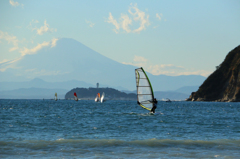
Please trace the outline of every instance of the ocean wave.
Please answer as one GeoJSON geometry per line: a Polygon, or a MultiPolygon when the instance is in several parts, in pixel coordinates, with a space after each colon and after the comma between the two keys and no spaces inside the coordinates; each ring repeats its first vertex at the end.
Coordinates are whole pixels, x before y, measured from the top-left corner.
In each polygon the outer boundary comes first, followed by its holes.
{"type": "Polygon", "coordinates": [[[182,140],[160,139],[154,139],[140,140],[128,141],[112,139],[83,139],[79,140],[71,139],[65,139],[61,138],[53,141],[37,140],[27,140],[19,142],[9,141],[0,141],[0,158],[69,158],[177,158],[234,158],[238,158],[240,154],[240,140],[229,140],[225,139],[208,141],[198,140],[182,140]]]}
{"type": "Polygon", "coordinates": [[[38,147],[38,146],[42,148],[46,146],[46,147],[50,145],[54,146],[55,145],[61,145],[63,144],[85,146],[91,147],[112,146],[119,146],[130,145],[134,146],[153,147],[192,147],[205,148],[209,147],[224,148],[231,148],[235,147],[235,149],[239,149],[240,151],[240,140],[234,140],[224,139],[205,141],[207,140],[183,140],[161,139],[156,139],[138,140],[128,141],[113,139],[82,139],[78,140],[74,139],[65,139],[61,138],[56,140],[51,141],[41,140],[33,140],[15,141],[17,142],[11,141],[0,141],[0,147],[7,146],[21,146],[26,147],[31,146],[38,147]]]}

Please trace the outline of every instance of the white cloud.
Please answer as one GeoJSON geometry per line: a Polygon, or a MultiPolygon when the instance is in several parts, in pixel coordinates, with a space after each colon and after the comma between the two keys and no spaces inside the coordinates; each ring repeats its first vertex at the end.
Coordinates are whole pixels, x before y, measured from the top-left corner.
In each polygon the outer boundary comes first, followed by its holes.
{"type": "Polygon", "coordinates": [[[112,29],[117,33],[118,33],[120,28],[120,25],[118,23],[113,17],[111,13],[111,11],[109,14],[108,21],[106,22],[111,23],[115,26],[115,29],[112,29]]]}
{"type": "MultiPolygon", "coordinates": [[[[4,71],[8,68],[15,68],[14,63],[22,59],[23,57],[24,56],[28,54],[34,54],[38,51],[45,47],[50,46],[51,46],[51,48],[56,46],[58,39],[56,38],[54,38],[49,42],[44,41],[44,42],[40,44],[36,44],[38,45],[34,47],[29,49],[30,48],[23,47],[25,48],[19,48],[18,43],[19,45],[19,41],[16,36],[9,35],[7,32],[4,32],[0,30],[0,43],[2,43],[2,42],[1,38],[14,46],[9,49],[9,52],[17,50],[20,54],[21,53],[20,57],[17,58],[12,60],[5,59],[1,61],[0,62],[0,71],[4,71]]],[[[34,20],[35,24],[36,23],[39,22],[34,20]]],[[[24,38],[23,41],[25,40],[24,38]]]]}
{"type": "Polygon", "coordinates": [[[122,29],[126,31],[128,33],[129,33],[131,32],[131,28],[130,30],[129,25],[133,24],[132,23],[131,17],[130,19],[129,16],[125,14],[122,14],[120,20],[121,18],[121,23],[122,29]]]}
{"type": "MultiPolygon", "coordinates": [[[[163,16],[162,13],[158,14],[160,13],[156,13],[156,18],[160,21],[161,21],[163,16]]],[[[159,25],[158,25],[152,27],[155,29],[159,27],[159,25]]]]}
{"type": "Polygon", "coordinates": [[[146,67],[148,62],[149,61],[145,58],[140,56],[136,56],[135,54],[133,61],[134,62],[126,63],[127,62],[122,62],[123,64],[136,66],[139,67],[146,67]]]}
{"type": "Polygon", "coordinates": [[[0,65],[5,63],[9,61],[10,60],[5,59],[2,61],[0,61],[0,65]]]}
{"type": "Polygon", "coordinates": [[[57,38],[53,38],[52,41],[51,47],[55,47],[58,40],[57,38]]]}
{"type": "Polygon", "coordinates": [[[15,6],[19,6],[19,3],[17,2],[12,1],[14,0],[9,0],[9,2],[11,5],[17,7],[15,6]]]}
{"type": "Polygon", "coordinates": [[[160,65],[151,65],[147,68],[152,71],[150,72],[155,75],[165,74],[166,75],[180,75],[181,73],[181,72],[185,71],[185,68],[181,66],[176,66],[172,64],[164,64],[160,65]]]}
{"type": "Polygon", "coordinates": [[[86,23],[89,24],[90,27],[93,27],[95,24],[90,21],[87,21],[86,19],[86,23]]]}
{"type": "Polygon", "coordinates": [[[179,73],[179,75],[201,75],[207,77],[213,72],[202,70],[197,70],[195,71],[187,71],[179,73]]]}
{"type": "Polygon", "coordinates": [[[207,76],[213,72],[211,72],[203,70],[197,70],[193,69],[189,70],[190,69],[185,68],[182,66],[178,66],[171,64],[165,64],[163,65],[149,65],[147,69],[148,69],[148,71],[152,73],[154,75],[158,75],[162,74],[171,76],[188,75],[201,75],[206,77],[207,76]]]}
{"type": "Polygon", "coordinates": [[[134,4],[136,5],[130,7],[128,11],[129,11],[130,14],[134,16],[134,20],[137,21],[141,22],[140,23],[140,27],[132,31],[135,32],[139,32],[147,28],[145,27],[149,25],[150,25],[149,19],[149,15],[146,15],[145,12],[142,11],[137,8],[137,4],[134,4]],[[136,11],[134,13],[131,11],[132,9],[136,11]]]}
{"type": "Polygon", "coordinates": [[[19,57],[13,60],[9,60],[5,59],[4,60],[0,62],[0,71],[3,72],[7,69],[10,68],[15,68],[15,66],[14,65],[10,65],[22,59],[22,57],[19,57]]]}
{"type": "Polygon", "coordinates": [[[149,61],[145,58],[140,56],[136,56],[135,54],[133,61],[138,62],[146,62],[149,61]]]}
{"type": "Polygon", "coordinates": [[[54,38],[53,38],[51,42],[46,42],[44,41],[43,43],[39,44],[33,48],[29,49],[24,47],[25,48],[21,51],[20,51],[23,57],[24,56],[28,54],[35,54],[35,53],[43,48],[51,45],[51,47],[55,47],[56,45],[56,43],[58,39],[54,38]]]}
{"type": "Polygon", "coordinates": [[[21,51],[20,51],[23,57],[24,56],[28,54],[34,54],[35,53],[44,47],[49,46],[50,42],[42,42],[44,43],[39,44],[35,47],[31,49],[30,49],[23,47],[25,48],[21,51]]]}
{"type": "Polygon", "coordinates": [[[38,51],[45,47],[50,46],[51,46],[51,48],[56,46],[58,38],[57,40],[57,38],[53,38],[50,42],[44,42],[30,49],[29,49],[25,47],[20,51],[21,55],[21,56],[13,60],[9,60],[5,59],[2,61],[0,61],[0,71],[3,72],[8,68],[15,68],[15,67],[14,63],[22,59],[25,55],[30,54],[34,54],[38,51]]]}
{"type": "Polygon", "coordinates": [[[152,65],[151,62],[147,59],[143,57],[135,55],[133,60],[134,61],[129,63],[123,62],[123,64],[136,66],[137,67],[142,67],[147,71],[154,75],[158,75],[162,74],[171,76],[188,75],[201,75],[206,77],[212,73],[212,72],[207,71],[203,70],[198,70],[190,69],[192,70],[187,69],[182,66],[177,66],[173,64],[168,64],[156,65],[152,65]]]}
{"type": "Polygon", "coordinates": [[[163,19],[162,18],[162,14],[160,14],[156,13],[156,18],[159,20],[163,19]]]}
{"type": "Polygon", "coordinates": [[[133,5],[131,4],[128,11],[129,14],[124,14],[122,13],[120,17],[119,22],[112,16],[111,11],[109,14],[108,21],[106,22],[111,23],[115,26],[115,29],[112,29],[117,33],[119,33],[121,28],[124,32],[131,33],[137,33],[141,32],[141,31],[146,29],[146,26],[150,25],[149,19],[149,15],[146,15],[146,13],[142,11],[137,8],[137,4],[133,5]],[[131,25],[133,24],[133,21],[135,25],[135,23],[139,23],[140,26],[139,27],[135,29],[131,29],[130,26],[131,25]]]}
{"type": "Polygon", "coordinates": [[[16,36],[12,36],[10,35],[6,32],[4,32],[0,31],[0,39],[4,39],[5,40],[9,42],[7,43],[12,43],[13,45],[13,47],[9,49],[10,52],[18,49],[19,48],[18,45],[19,41],[16,36]]]}
{"type": "MultiPolygon", "coordinates": [[[[44,23],[44,26],[43,26],[38,29],[39,28],[35,28],[32,30],[37,30],[37,34],[39,35],[43,35],[43,34],[48,32],[51,33],[55,31],[56,33],[57,29],[50,28],[49,25],[49,23],[48,25],[45,19],[44,23]]],[[[37,22],[38,24],[38,21],[35,21],[35,24],[37,22]]]]}
{"type": "Polygon", "coordinates": [[[20,5],[21,6],[23,7],[24,5],[17,2],[18,1],[14,2],[13,0],[9,0],[9,2],[12,6],[16,7],[20,5]]]}
{"type": "MultiPolygon", "coordinates": [[[[8,42],[9,43],[13,44],[13,48],[12,46],[9,50],[9,52],[17,50],[21,53],[21,55],[20,57],[13,60],[9,60],[5,59],[1,61],[0,62],[1,67],[12,64],[13,63],[19,60],[24,56],[28,54],[33,54],[40,50],[44,47],[48,46],[55,47],[57,43],[58,39],[57,38],[53,38],[50,42],[44,42],[30,49],[26,48],[27,47],[21,48],[20,49],[18,45],[19,41],[16,36],[12,36],[7,33],[0,30],[0,39],[2,39],[8,42]]],[[[10,67],[8,66],[4,68],[0,68],[0,71],[5,71],[5,70],[10,67]]],[[[1,40],[0,42],[2,42],[1,40]]]]}
{"type": "Polygon", "coordinates": [[[20,4],[17,2],[12,1],[14,0],[9,0],[9,3],[13,6],[18,6],[20,4]]]}

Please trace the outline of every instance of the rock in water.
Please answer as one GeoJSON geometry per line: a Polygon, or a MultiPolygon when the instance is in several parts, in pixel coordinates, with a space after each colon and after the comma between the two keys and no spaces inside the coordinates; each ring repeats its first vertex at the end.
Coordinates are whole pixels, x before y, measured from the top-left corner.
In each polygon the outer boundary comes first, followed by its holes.
{"type": "Polygon", "coordinates": [[[228,54],[225,59],[220,65],[216,67],[216,71],[211,74],[204,82],[199,88],[197,92],[193,92],[187,100],[188,101],[209,101],[230,102],[240,102],[240,45],[234,49],[230,52],[228,54]]]}

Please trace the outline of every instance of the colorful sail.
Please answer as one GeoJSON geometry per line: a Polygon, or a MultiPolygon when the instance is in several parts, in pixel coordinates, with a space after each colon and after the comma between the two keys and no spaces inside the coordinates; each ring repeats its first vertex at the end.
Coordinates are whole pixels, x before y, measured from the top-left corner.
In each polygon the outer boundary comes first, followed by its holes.
{"type": "Polygon", "coordinates": [[[136,80],[137,94],[137,100],[139,105],[143,108],[149,110],[151,110],[153,106],[154,95],[152,87],[147,75],[142,67],[141,68],[135,69],[136,80]]]}
{"type": "Polygon", "coordinates": [[[100,99],[100,93],[97,94],[99,99],[100,99]]]}
{"type": "Polygon", "coordinates": [[[78,101],[78,98],[76,92],[74,92],[74,100],[77,101],[78,101]]]}
{"type": "Polygon", "coordinates": [[[95,99],[95,103],[96,102],[100,101],[100,93],[97,93],[97,95],[95,99]]]}

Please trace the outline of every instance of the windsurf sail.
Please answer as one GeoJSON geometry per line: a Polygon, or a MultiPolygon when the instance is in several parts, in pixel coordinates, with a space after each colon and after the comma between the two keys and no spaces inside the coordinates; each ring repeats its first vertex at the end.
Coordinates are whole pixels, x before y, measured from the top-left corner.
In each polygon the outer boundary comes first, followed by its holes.
{"type": "Polygon", "coordinates": [[[95,99],[95,103],[96,102],[100,101],[100,93],[97,93],[97,95],[95,99]]]}
{"type": "Polygon", "coordinates": [[[74,92],[74,100],[77,101],[78,101],[78,98],[76,92],[74,92]]]}
{"type": "Polygon", "coordinates": [[[103,91],[101,98],[100,102],[101,100],[101,104],[104,100],[105,94],[103,91]]]}
{"type": "Polygon", "coordinates": [[[137,94],[137,100],[139,105],[143,108],[149,110],[151,110],[153,106],[154,95],[152,87],[147,75],[142,67],[141,68],[135,69],[136,80],[137,94]]]}
{"type": "Polygon", "coordinates": [[[100,100],[100,93],[97,94],[97,95],[100,100]]]}
{"type": "Polygon", "coordinates": [[[55,100],[57,100],[57,93],[55,93],[55,100]]]}

